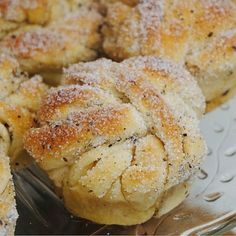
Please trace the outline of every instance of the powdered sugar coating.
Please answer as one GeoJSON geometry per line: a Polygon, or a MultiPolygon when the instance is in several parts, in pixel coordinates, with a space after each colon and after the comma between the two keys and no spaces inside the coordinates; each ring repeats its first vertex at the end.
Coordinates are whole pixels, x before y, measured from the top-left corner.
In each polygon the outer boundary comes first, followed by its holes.
{"type": "Polygon", "coordinates": [[[39,51],[43,53],[45,53],[52,49],[53,47],[57,47],[62,48],[64,44],[63,43],[63,36],[49,30],[45,30],[40,28],[30,32],[26,32],[22,34],[18,35],[17,34],[18,39],[16,41],[15,38],[16,36],[12,35],[12,40],[10,39],[8,40],[7,45],[13,52],[16,55],[23,58],[29,58],[34,56],[37,51],[39,51]]]}
{"type": "MultiPolygon", "coordinates": [[[[63,79],[64,86],[51,90],[43,102],[39,114],[41,124],[39,128],[29,131],[25,139],[26,148],[39,164],[63,191],[66,204],[72,212],[86,218],[102,222],[113,222],[113,216],[109,221],[107,213],[103,216],[105,220],[100,220],[86,208],[94,202],[119,201],[131,210],[132,209],[147,217],[147,208],[152,212],[159,208],[159,199],[165,191],[189,178],[198,168],[205,153],[205,146],[198,128],[199,118],[204,110],[204,99],[194,79],[179,65],[174,65],[170,62],[156,57],[136,57],[117,63],[104,58],[94,62],[76,64],[65,70],[65,75],[63,79]],[[82,202],[75,208],[71,207],[76,202],[82,202]],[[83,203],[84,199],[94,199],[83,203]],[[108,197],[111,190],[112,198],[108,197]],[[189,92],[185,87],[191,88],[189,92]],[[112,187],[116,181],[116,187],[112,187]],[[76,197],[72,200],[71,195],[76,197]],[[196,104],[195,99],[199,99],[196,104]],[[59,173],[64,173],[61,177],[59,173]]],[[[104,207],[96,207],[96,211],[104,212],[104,207]]],[[[133,222],[134,218],[130,217],[128,222],[133,222]]]]}
{"type": "Polygon", "coordinates": [[[16,159],[23,148],[22,142],[22,138],[26,130],[32,127],[34,123],[33,119],[35,111],[37,111],[40,102],[42,97],[45,93],[48,87],[42,82],[42,78],[39,76],[34,76],[33,78],[29,79],[26,73],[21,72],[19,65],[16,60],[8,55],[2,54],[0,56],[0,88],[1,92],[0,97],[0,122],[5,128],[0,131],[0,135],[3,139],[0,145],[4,145],[6,150],[6,155],[9,155],[12,161],[16,159]]]}
{"type": "MultiPolygon", "coordinates": [[[[4,236],[10,235],[14,235],[14,230],[18,216],[15,205],[14,192],[13,188],[12,177],[10,171],[9,163],[9,159],[3,151],[4,150],[0,149],[0,175],[1,180],[0,187],[0,222],[1,220],[0,229],[0,234],[4,236]]],[[[0,144],[0,148],[1,148],[1,142],[0,144]]]]}
{"type": "Polygon", "coordinates": [[[20,7],[21,10],[21,8],[26,10],[31,9],[35,9],[38,5],[38,0],[1,0],[0,5],[0,13],[5,16],[3,17],[8,20],[17,20],[19,16],[16,14],[20,13],[18,11],[20,7]]]}
{"type": "Polygon", "coordinates": [[[149,33],[149,31],[158,31],[160,27],[161,22],[164,14],[164,0],[156,1],[148,1],[142,0],[139,5],[138,3],[137,9],[139,10],[141,16],[141,20],[140,27],[141,33],[143,37],[148,37],[149,33]]]}
{"type": "Polygon", "coordinates": [[[101,42],[101,37],[98,31],[102,21],[102,17],[96,9],[87,7],[82,7],[70,12],[60,19],[54,22],[54,21],[44,27],[35,25],[25,26],[20,27],[19,30],[9,34],[0,42],[0,51],[6,53],[13,55],[18,61],[22,69],[32,74],[39,73],[45,74],[50,73],[60,73],[63,66],[67,66],[75,62],[91,60],[97,57],[97,50],[100,46],[101,42]]]}
{"type": "Polygon", "coordinates": [[[23,149],[23,136],[27,130],[34,126],[34,113],[38,107],[42,96],[48,88],[43,84],[41,76],[35,76],[31,79],[29,79],[26,73],[24,73],[20,70],[19,63],[13,58],[6,54],[0,54],[0,180],[0,235],[14,235],[15,226],[18,216],[15,205],[15,195],[10,168],[10,162],[13,166],[13,163],[20,155],[23,149]]]}
{"type": "Polygon", "coordinates": [[[112,58],[116,60],[122,60],[133,56],[146,55],[154,55],[173,60],[185,66],[196,78],[208,101],[210,101],[227,91],[235,84],[234,76],[236,68],[235,54],[232,49],[235,44],[234,38],[235,32],[230,36],[231,43],[227,40],[223,40],[225,33],[234,31],[236,24],[236,3],[232,0],[205,0],[198,1],[194,0],[187,1],[175,0],[159,1],[151,0],[141,1],[133,7],[120,3],[115,3],[108,6],[108,11],[105,24],[102,31],[105,39],[103,43],[103,47],[106,53],[112,58]],[[222,41],[216,45],[215,41],[222,41]],[[214,53],[218,55],[213,57],[214,53]]]}

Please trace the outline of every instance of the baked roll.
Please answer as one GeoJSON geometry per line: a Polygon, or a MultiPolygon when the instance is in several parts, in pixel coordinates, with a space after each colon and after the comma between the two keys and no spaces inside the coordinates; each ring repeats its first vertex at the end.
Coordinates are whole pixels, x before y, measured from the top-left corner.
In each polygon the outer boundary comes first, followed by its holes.
{"type": "Polygon", "coordinates": [[[45,93],[48,87],[42,82],[42,78],[39,76],[35,76],[30,79],[27,76],[27,74],[20,72],[19,65],[15,59],[6,55],[2,54],[0,57],[0,121],[1,126],[0,134],[1,149],[4,149],[4,153],[11,158],[11,161],[14,161],[20,154],[23,150],[22,140],[24,133],[34,125],[35,121],[34,122],[35,113],[39,107],[40,102],[42,97],[45,93]]]}
{"type": "Polygon", "coordinates": [[[39,73],[48,79],[48,82],[53,84],[51,76],[56,74],[60,74],[62,67],[81,61],[88,61],[96,58],[98,49],[101,47],[101,38],[98,31],[102,22],[102,18],[99,12],[95,8],[84,6],[72,11],[63,18],[52,23],[48,26],[44,27],[36,26],[31,26],[21,27],[19,30],[7,35],[0,43],[0,51],[13,55],[19,62],[22,70],[32,74],[39,73]]]}
{"type": "MultiPolygon", "coordinates": [[[[1,135],[0,138],[0,180],[1,178],[0,185],[0,235],[4,236],[13,235],[14,235],[14,233],[16,222],[18,216],[15,205],[14,192],[11,173],[10,172],[9,160],[3,150],[4,146],[2,150],[2,146],[1,135]]],[[[0,130],[3,128],[1,122],[0,124],[0,130]]]]}
{"type": "Polygon", "coordinates": [[[122,60],[133,56],[144,55],[155,55],[175,61],[185,66],[196,78],[208,102],[228,92],[236,83],[236,46],[236,5],[235,1],[227,0],[220,1],[202,0],[198,1],[192,0],[188,1],[178,0],[177,1],[167,0],[158,1],[154,0],[140,1],[137,5],[132,7],[119,1],[113,4],[108,4],[107,14],[103,30],[104,40],[103,47],[106,54],[110,57],[116,60],[122,60]]]}
{"type": "Polygon", "coordinates": [[[62,194],[67,208],[74,214],[98,223],[128,225],[138,224],[148,220],[155,214],[159,216],[167,212],[177,205],[184,199],[187,187],[186,182],[199,167],[205,152],[205,144],[198,128],[199,119],[202,115],[205,107],[204,98],[196,82],[190,74],[181,67],[156,57],[137,57],[117,63],[107,59],[73,65],[65,71],[63,86],[51,89],[49,93],[42,103],[38,113],[40,127],[31,129],[25,136],[25,147],[35,160],[48,174],[62,194]],[[176,194],[174,199],[172,194],[176,194]]]}
{"type": "Polygon", "coordinates": [[[0,5],[0,39],[8,33],[15,30],[23,25],[33,24],[44,25],[48,24],[64,16],[68,13],[70,9],[70,5],[68,4],[66,0],[53,0],[47,1],[49,0],[1,0],[0,5]]]}
{"type": "Polygon", "coordinates": [[[26,73],[24,73],[20,70],[18,62],[13,58],[2,53],[0,56],[0,181],[0,235],[14,235],[14,231],[17,218],[17,214],[15,206],[14,190],[9,162],[13,164],[23,151],[23,136],[25,132],[35,125],[35,113],[39,107],[41,98],[45,93],[47,89],[47,86],[43,84],[41,76],[34,76],[33,78],[29,79],[26,73]]]}

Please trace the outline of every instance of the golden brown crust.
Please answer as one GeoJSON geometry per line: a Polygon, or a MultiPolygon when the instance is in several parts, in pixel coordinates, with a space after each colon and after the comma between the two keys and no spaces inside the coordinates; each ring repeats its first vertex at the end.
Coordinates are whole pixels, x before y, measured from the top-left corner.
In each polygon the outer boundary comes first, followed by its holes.
{"type": "Polygon", "coordinates": [[[33,125],[33,118],[31,114],[26,110],[16,106],[10,105],[0,101],[0,123],[4,125],[5,128],[7,133],[9,134],[9,138],[4,140],[7,144],[8,148],[8,152],[7,153],[11,158],[12,160],[16,158],[20,153],[22,150],[22,137],[26,130],[30,129],[33,125]]]}
{"type": "Polygon", "coordinates": [[[186,66],[189,70],[198,80],[199,84],[203,91],[203,93],[207,95],[206,97],[208,101],[210,101],[219,97],[225,92],[229,90],[236,85],[236,50],[233,48],[236,44],[236,30],[231,30],[220,35],[210,42],[206,44],[206,49],[198,52],[193,56],[189,56],[187,61],[186,66]]]}
{"type": "Polygon", "coordinates": [[[150,218],[161,206],[163,194],[174,186],[188,179],[197,169],[205,152],[205,146],[198,128],[198,121],[204,111],[205,106],[203,97],[199,88],[191,75],[181,67],[155,57],[139,57],[127,60],[119,64],[106,59],[74,65],[65,71],[64,84],[70,84],[52,90],[42,103],[39,113],[40,128],[30,129],[25,138],[25,147],[42,168],[46,170],[56,185],[62,190],[66,206],[75,214],[99,223],[114,224],[134,224],[143,222],[150,218]]]}
{"type": "Polygon", "coordinates": [[[65,121],[60,121],[58,124],[54,123],[51,125],[44,126],[40,129],[32,131],[31,136],[26,139],[26,143],[31,143],[28,151],[33,154],[34,157],[43,162],[44,159],[56,158],[61,163],[64,165],[65,160],[61,161],[62,157],[66,156],[66,161],[74,161],[75,156],[92,148],[95,148],[105,142],[109,145],[112,144],[118,140],[124,140],[133,135],[140,135],[146,131],[144,125],[141,121],[141,118],[137,117],[137,112],[132,107],[125,105],[120,106],[116,104],[116,106],[109,106],[101,108],[96,108],[86,112],[87,111],[76,112],[67,117],[65,121]]]}
{"type": "Polygon", "coordinates": [[[48,24],[63,17],[68,13],[70,9],[70,5],[66,1],[62,0],[50,0],[52,1],[42,0],[1,0],[0,5],[0,38],[1,38],[11,31],[15,30],[23,25],[28,24],[34,24],[43,25],[48,24]]]}
{"type": "MultiPolygon", "coordinates": [[[[17,212],[15,206],[14,192],[13,188],[12,177],[10,171],[9,160],[5,155],[5,153],[0,150],[0,180],[1,178],[0,185],[0,235],[14,235],[14,233],[17,217],[18,217],[17,212]]],[[[1,142],[0,144],[0,149],[1,147],[1,142]]]]}
{"type": "Polygon", "coordinates": [[[91,107],[95,107],[105,103],[109,104],[116,103],[116,98],[105,92],[100,89],[95,88],[91,86],[68,86],[70,87],[63,88],[63,90],[59,89],[55,89],[51,91],[50,95],[45,99],[41,105],[41,108],[38,113],[39,120],[41,123],[50,122],[50,120],[57,120],[55,119],[61,120],[61,118],[67,117],[68,113],[73,111],[74,107],[78,112],[78,106],[85,109],[91,107]],[[58,100],[58,98],[62,97],[63,92],[63,99],[58,100]],[[68,102],[71,105],[68,108],[68,102]]]}
{"type": "Polygon", "coordinates": [[[147,1],[140,1],[140,3],[133,7],[128,6],[119,2],[108,5],[108,11],[104,26],[102,30],[104,37],[103,47],[108,56],[116,60],[122,60],[133,56],[144,55],[155,55],[170,59],[182,64],[196,77],[208,101],[220,96],[223,93],[236,84],[235,76],[236,70],[235,36],[236,16],[236,6],[234,1],[228,0],[219,1],[205,0],[198,1],[192,0],[188,1],[174,0],[161,1],[149,0],[147,1]]]}
{"type": "Polygon", "coordinates": [[[45,93],[48,87],[42,83],[42,79],[38,76],[28,79],[27,75],[20,72],[19,65],[15,59],[6,55],[2,54],[0,56],[0,78],[1,76],[0,87],[1,92],[0,95],[0,123],[2,126],[0,133],[2,138],[0,143],[4,146],[5,154],[11,157],[11,161],[15,160],[19,155],[23,149],[22,140],[24,133],[34,125],[34,114],[37,110],[42,97],[45,93]]]}
{"type": "Polygon", "coordinates": [[[64,17],[56,21],[45,27],[39,26],[28,26],[22,27],[3,38],[0,44],[1,51],[13,55],[18,61],[23,71],[26,71],[32,74],[37,73],[55,73],[61,72],[62,68],[76,62],[92,60],[97,57],[97,52],[101,45],[101,38],[99,32],[99,28],[102,22],[102,17],[95,8],[83,7],[71,12],[64,17]]]}
{"type": "Polygon", "coordinates": [[[14,235],[14,233],[17,216],[15,205],[14,190],[9,162],[13,163],[20,155],[23,150],[23,136],[25,132],[34,126],[34,114],[37,110],[42,97],[45,93],[48,87],[42,83],[42,78],[38,76],[29,79],[26,74],[21,72],[19,65],[15,59],[5,54],[0,54],[0,180],[0,235],[14,235]]]}

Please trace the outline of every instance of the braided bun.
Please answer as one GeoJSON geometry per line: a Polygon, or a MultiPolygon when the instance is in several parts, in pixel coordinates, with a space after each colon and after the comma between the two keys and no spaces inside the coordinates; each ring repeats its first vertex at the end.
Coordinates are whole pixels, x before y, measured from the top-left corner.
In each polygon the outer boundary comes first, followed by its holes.
{"type": "Polygon", "coordinates": [[[65,71],[64,86],[52,89],[43,102],[39,111],[39,119],[40,127],[32,129],[28,132],[25,138],[25,146],[28,151],[48,174],[55,184],[62,192],[67,208],[75,214],[99,223],[129,225],[141,223],[152,217],[155,212],[160,216],[183,200],[186,187],[184,183],[198,168],[205,153],[205,145],[198,128],[199,119],[205,108],[203,95],[191,75],[181,67],[155,57],[137,57],[125,61],[119,64],[106,59],[74,65],[65,71]],[[176,202],[168,195],[171,191],[179,194],[180,198],[176,198],[176,202]],[[168,199],[171,204],[168,209],[168,199]]]}
{"type": "Polygon", "coordinates": [[[108,10],[107,15],[103,29],[104,39],[103,47],[107,55],[116,60],[122,60],[133,56],[144,55],[155,55],[170,59],[182,64],[195,76],[208,102],[216,98],[227,92],[232,86],[236,85],[235,73],[236,73],[236,6],[235,1],[227,0],[223,1],[203,0],[198,1],[192,0],[188,1],[178,0],[163,0],[159,1],[153,0],[141,1],[134,8],[120,2],[108,5],[108,10]]]}
{"type": "Polygon", "coordinates": [[[0,5],[0,38],[4,37],[8,33],[15,30],[23,25],[32,24],[45,25],[50,23],[64,16],[69,10],[70,5],[64,0],[49,0],[51,1],[45,0],[1,0],[0,5]]]}
{"type": "Polygon", "coordinates": [[[52,23],[48,27],[32,26],[21,27],[19,30],[7,35],[0,43],[0,50],[14,56],[20,64],[22,70],[31,73],[29,74],[40,73],[43,75],[51,82],[51,75],[60,73],[62,67],[74,63],[81,61],[86,61],[91,60],[97,57],[97,50],[101,45],[101,39],[98,33],[99,26],[101,25],[102,19],[101,15],[94,8],[82,7],[77,10],[69,13],[63,18],[52,23]]]}

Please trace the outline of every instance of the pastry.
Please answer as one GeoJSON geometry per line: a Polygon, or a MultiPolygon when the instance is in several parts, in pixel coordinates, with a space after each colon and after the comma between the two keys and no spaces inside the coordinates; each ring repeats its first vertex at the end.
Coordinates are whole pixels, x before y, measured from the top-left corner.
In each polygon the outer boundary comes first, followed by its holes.
{"type": "Polygon", "coordinates": [[[0,123],[1,127],[0,131],[1,143],[1,149],[5,148],[4,149],[4,153],[11,158],[11,161],[13,161],[20,155],[23,150],[22,139],[25,132],[34,125],[34,114],[37,110],[39,106],[42,97],[45,93],[47,89],[46,85],[42,83],[42,78],[39,76],[35,76],[30,79],[28,78],[27,74],[21,72],[19,65],[15,59],[7,55],[1,54],[0,57],[0,123]]]}
{"type": "Polygon", "coordinates": [[[13,58],[2,53],[0,56],[0,180],[0,235],[14,235],[15,226],[17,218],[17,212],[15,207],[14,188],[10,171],[10,161],[13,167],[13,163],[18,163],[17,161],[20,157],[23,150],[23,136],[28,129],[35,125],[35,113],[39,106],[41,98],[45,93],[48,87],[42,83],[42,78],[39,76],[35,76],[29,79],[26,73],[24,73],[20,70],[18,62],[13,58]]]}
{"type": "Polygon", "coordinates": [[[45,0],[0,0],[0,39],[10,32],[17,29],[23,25],[36,24],[41,25],[45,25],[62,17],[67,13],[68,13],[70,9],[70,5],[64,0],[49,0],[51,1],[45,0]]]}
{"type": "Polygon", "coordinates": [[[38,113],[39,127],[30,129],[25,136],[24,143],[26,149],[47,173],[61,193],[64,199],[66,207],[74,214],[98,223],[128,225],[138,224],[146,221],[155,214],[159,216],[167,212],[180,203],[185,197],[187,186],[186,181],[197,171],[205,153],[205,144],[198,128],[198,124],[205,108],[204,98],[196,82],[190,74],[180,66],[156,57],[139,57],[126,60],[121,63],[117,63],[107,59],[73,65],[66,70],[61,87],[51,89],[43,101],[38,113]],[[176,194],[176,198],[172,198],[172,193],[176,194]]]}
{"type": "Polygon", "coordinates": [[[139,3],[132,7],[119,1],[113,4],[107,4],[107,16],[102,30],[104,37],[103,47],[106,54],[110,57],[116,60],[122,60],[133,56],[144,55],[155,55],[175,61],[185,66],[196,78],[208,102],[213,100],[228,92],[236,83],[236,6],[235,1],[227,0],[220,1],[204,0],[192,0],[188,1],[178,0],[163,0],[159,1],[153,0],[139,1],[139,3]]]}
{"type": "MultiPolygon", "coordinates": [[[[1,178],[0,185],[0,235],[3,236],[14,235],[14,233],[16,222],[18,216],[15,205],[14,192],[11,173],[10,172],[9,159],[3,151],[2,148],[2,144],[1,135],[0,138],[0,180],[1,178]]],[[[0,124],[0,130],[3,128],[1,122],[0,124]]]]}
{"type": "Polygon", "coordinates": [[[26,71],[31,74],[39,73],[45,77],[46,77],[48,83],[52,84],[59,83],[53,81],[53,77],[57,78],[56,75],[61,73],[62,67],[81,61],[86,61],[94,59],[97,57],[97,52],[101,45],[101,38],[98,32],[100,26],[102,22],[102,18],[99,12],[94,8],[86,6],[82,6],[77,9],[70,12],[64,17],[52,23],[45,27],[32,25],[30,26],[20,27],[18,30],[5,36],[0,43],[0,51],[13,55],[18,61],[23,71],[26,71]]]}

